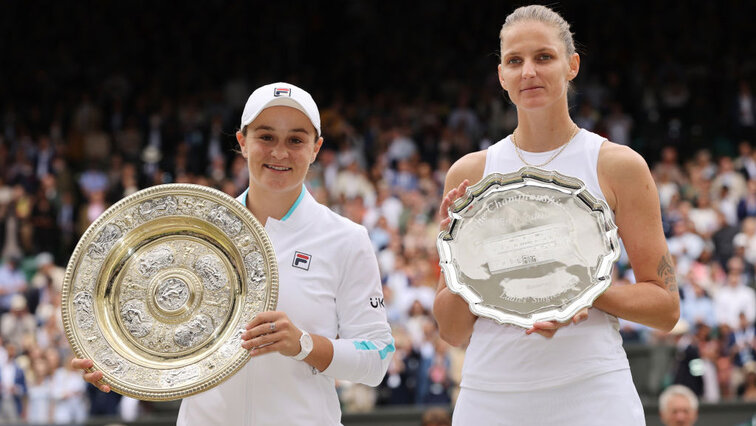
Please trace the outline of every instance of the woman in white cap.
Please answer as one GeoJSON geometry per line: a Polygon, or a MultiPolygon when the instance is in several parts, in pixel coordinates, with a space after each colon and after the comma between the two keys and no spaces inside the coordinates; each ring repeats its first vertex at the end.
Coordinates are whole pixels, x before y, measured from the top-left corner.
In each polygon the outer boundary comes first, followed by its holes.
{"type": "Polygon", "coordinates": [[[567,322],[543,321],[527,330],[473,315],[466,301],[449,290],[441,279],[434,303],[434,312],[443,339],[456,346],[468,344],[453,418],[455,425],[489,424],[504,425],[645,425],[642,405],[634,387],[618,327],[618,317],[665,331],[671,330],[679,318],[679,300],[674,267],[662,230],[659,200],[654,182],[643,158],[629,148],[612,143],[600,136],[580,128],[570,119],[567,96],[569,86],[578,73],[581,57],[576,53],[569,24],[557,13],[544,6],[526,6],[517,9],[507,17],[500,33],[501,61],[498,68],[500,84],[517,108],[518,126],[512,134],[483,151],[471,153],[457,161],[447,174],[441,212],[444,217],[452,201],[464,193],[468,185],[493,172],[508,173],[530,166],[580,178],[595,197],[605,200],[613,212],[637,281],[634,285],[611,285],[593,304],[593,309],[584,309],[567,322]]]}
{"type": "MultiPolygon", "coordinates": [[[[309,94],[301,88],[285,83],[275,83],[255,89],[247,102],[236,137],[249,168],[249,188],[238,198],[264,226],[276,252],[280,279],[277,311],[260,313],[247,326],[242,345],[253,356],[244,368],[219,386],[184,399],[178,417],[178,425],[339,425],[341,414],[334,383],[336,379],[375,385],[381,382],[394,351],[393,341],[382,303],[382,292],[377,263],[365,228],[338,215],[316,201],[305,188],[304,181],[310,165],[316,158],[322,143],[318,108],[309,94]]],[[[85,379],[108,392],[108,386],[99,382],[102,372],[84,373],[85,379]]],[[[77,368],[91,368],[91,360],[73,360],[77,368]]]]}

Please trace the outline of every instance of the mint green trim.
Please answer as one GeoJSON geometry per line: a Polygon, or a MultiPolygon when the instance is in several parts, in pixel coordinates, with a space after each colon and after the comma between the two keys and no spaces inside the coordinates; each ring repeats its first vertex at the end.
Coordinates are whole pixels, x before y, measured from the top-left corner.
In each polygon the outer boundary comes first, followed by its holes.
{"type": "MultiPolygon", "coordinates": [[[[353,344],[357,350],[377,350],[376,346],[373,342],[369,341],[354,341],[353,344]]],[[[379,355],[382,360],[386,358],[388,354],[395,351],[394,343],[393,338],[391,343],[382,349],[378,351],[379,355]]]]}
{"type": "Polygon", "coordinates": [[[248,187],[239,198],[243,199],[242,203],[246,208],[247,206],[247,197],[249,189],[248,187]]]}
{"type": "Polygon", "coordinates": [[[304,197],[306,191],[306,187],[303,183],[302,188],[300,194],[297,199],[286,214],[282,217],[281,221],[284,221],[288,219],[293,213],[304,197]]]}

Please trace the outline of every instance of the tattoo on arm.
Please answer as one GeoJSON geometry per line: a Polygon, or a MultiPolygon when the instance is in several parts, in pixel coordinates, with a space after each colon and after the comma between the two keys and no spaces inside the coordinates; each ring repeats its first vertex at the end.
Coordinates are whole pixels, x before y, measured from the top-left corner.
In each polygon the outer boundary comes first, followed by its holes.
{"type": "Polygon", "coordinates": [[[668,250],[661,259],[657,268],[657,274],[664,284],[668,291],[673,292],[678,292],[678,287],[677,287],[675,270],[672,258],[668,250]]]}

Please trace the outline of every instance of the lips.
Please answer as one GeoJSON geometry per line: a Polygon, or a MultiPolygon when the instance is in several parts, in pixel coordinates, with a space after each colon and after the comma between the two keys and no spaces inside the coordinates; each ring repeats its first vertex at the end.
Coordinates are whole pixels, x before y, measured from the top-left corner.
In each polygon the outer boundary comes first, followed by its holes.
{"type": "Polygon", "coordinates": [[[291,170],[291,167],[279,166],[277,165],[265,164],[264,167],[275,171],[287,171],[291,170]]]}
{"type": "Polygon", "coordinates": [[[522,89],[521,88],[521,92],[525,92],[532,91],[534,90],[543,88],[543,86],[532,86],[534,87],[530,87],[522,89]]]}

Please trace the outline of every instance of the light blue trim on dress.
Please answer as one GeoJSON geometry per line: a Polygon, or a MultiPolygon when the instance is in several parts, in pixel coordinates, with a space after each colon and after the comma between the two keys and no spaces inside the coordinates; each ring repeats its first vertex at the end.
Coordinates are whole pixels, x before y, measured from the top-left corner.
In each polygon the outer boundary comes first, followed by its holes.
{"type": "MultiPolygon", "coordinates": [[[[369,341],[354,341],[353,344],[357,350],[377,350],[376,346],[373,342],[369,341]]],[[[378,351],[381,359],[385,359],[388,354],[395,351],[393,338],[391,343],[382,349],[378,351]]]]}
{"type": "MultiPolygon", "coordinates": [[[[282,217],[281,221],[284,221],[290,217],[301,202],[305,195],[306,189],[305,185],[303,183],[300,194],[297,199],[286,214],[282,217]]],[[[247,207],[247,196],[249,189],[248,187],[237,199],[241,199],[245,207],[247,207]]]]}
{"type": "Polygon", "coordinates": [[[304,184],[303,183],[302,188],[300,194],[297,199],[286,214],[282,217],[281,221],[284,221],[288,219],[293,213],[304,197],[305,196],[306,188],[304,184]]]}

